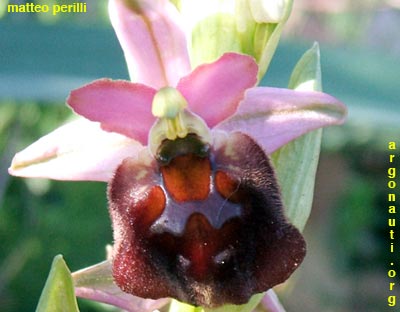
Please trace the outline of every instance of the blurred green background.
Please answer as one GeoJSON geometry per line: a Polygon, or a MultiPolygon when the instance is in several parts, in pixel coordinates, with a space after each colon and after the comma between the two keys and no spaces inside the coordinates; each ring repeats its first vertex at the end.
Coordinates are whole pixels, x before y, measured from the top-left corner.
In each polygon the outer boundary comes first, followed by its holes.
{"type": "MultiPolygon", "coordinates": [[[[324,91],[338,97],[349,106],[349,117],[346,126],[325,129],[321,158],[317,178],[313,211],[305,232],[309,248],[305,262],[289,283],[281,290],[282,300],[288,311],[372,311],[397,311],[386,306],[390,280],[387,276],[389,263],[393,261],[400,274],[399,241],[395,241],[397,249],[394,254],[390,254],[387,202],[387,170],[389,163],[387,143],[395,140],[400,150],[400,0],[380,1],[343,0],[332,2],[320,0],[295,0],[294,8],[277,53],[262,84],[286,87],[292,68],[300,56],[315,40],[320,42],[324,91]]],[[[0,268],[0,312],[34,311],[54,255],[63,254],[70,269],[74,271],[103,260],[105,256],[105,245],[113,242],[105,193],[106,185],[102,183],[68,182],[14,178],[7,175],[7,169],[14,154],[67,120],[73,113],[63,104],[70,90],[100,77],[129,79],[122,52],[108,20],[105,0],[88,0],[88,13],[51,16],[43,14],[7,14],[5,10],[8,1],[1,0],[0,5],[0,268]]],[[[81,311],[101,311],[101,307],[80,300],[81,311]]],[[[36,0],[41,4],[55,2],[50,0],[36,0]]],[[[397,296],[400,304],[400,291],[394,290],[397,296]]],[[[397,164],[400,163],[400,154],[397,150],[397,164]]],[[[20,0],[11,3],[25,3],[20,0]]]]}

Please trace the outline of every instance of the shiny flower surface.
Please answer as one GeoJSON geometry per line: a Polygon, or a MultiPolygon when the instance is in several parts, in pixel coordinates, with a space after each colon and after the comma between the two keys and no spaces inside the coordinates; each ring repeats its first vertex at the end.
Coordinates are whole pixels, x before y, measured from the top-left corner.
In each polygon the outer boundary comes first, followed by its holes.
{"type": "Polygon", "coordinates": [[[9,170],[12,175],[70,180],[95,180],[109,182],[110,213],[114,231],[113,274],[116,284],[127,293],[146,298],[173,297],[191,304],[213,307],[228,303],[239,304],[247,302],[253,294],[262,292],[286,280],[301,262],[305,254],[305,243],[300,233],[285,219],[278,185],[267,155],[300,135],[321,127],[342,123],[346,108],[335,98],[321,92],[306,92],[256,86],[258,67],[252,57],[228,52],[214,62],[201,65],[191,71],[184,37],[175,7],[167,1],[143,1],[140,5],[133,1],[110,0],[110,15],[125,55],[133,82],[100,79],[71,92],[67,103],[76,113],[86,118],[75,121],[52,132],[16,155],[9,170]],[[169,95],[164,96],[166,90],[172,90],[169,95]]]}

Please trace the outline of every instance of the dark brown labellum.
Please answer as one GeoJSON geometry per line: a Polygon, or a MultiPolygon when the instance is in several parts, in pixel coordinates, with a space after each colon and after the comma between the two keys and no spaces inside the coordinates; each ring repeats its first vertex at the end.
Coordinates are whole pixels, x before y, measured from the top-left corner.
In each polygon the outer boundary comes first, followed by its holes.
{"type": "Polygon", "coordinates": [[[303,260],[306,251],[304,239],[297,229],[285,219],[278,186],[268,158],[260,147],[249,137],[241,133],[234,133],[227,136],[219,134],[212,146],[205,145],[195,134],[173,141],[163,141],[156,161],[149,155],[136,159],[126,159],[118,168],[109,186],[110,213],[114,230],[113,276],[117,285],[125,292],[146,298],[172,297],[196,306],[215,307],[225,304],[242,304],[247,302],[253,294],[263,292],[286,280],[303,260]]]}

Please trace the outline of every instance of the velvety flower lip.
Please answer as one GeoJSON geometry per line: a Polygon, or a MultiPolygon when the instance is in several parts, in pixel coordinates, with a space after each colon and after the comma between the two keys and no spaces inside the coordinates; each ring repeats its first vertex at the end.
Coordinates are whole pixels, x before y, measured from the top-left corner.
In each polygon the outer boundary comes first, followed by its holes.
{"type": "Polygon", "coordinates": [[[180,139],[166,140],[161,144],[159,152],[168,155],[168,162],[156,161],[150,153],[140,159],[126,158],[116,171],[108,187],[109,208],[114,230],[113,267],[114,282],[124,291],[140,297],[155,299],[169,297],[197,306],[212,308],[227,304],[245,304],[254,294],[263,292],[286,280],[303,260],[306,250],[305,242],[299,231],[285,218],[276,178],[268,157],[255,141],[241,132],[226,133],[216,132],[212,144],[203,143],[200,136],[192,134],[180,139]]]}

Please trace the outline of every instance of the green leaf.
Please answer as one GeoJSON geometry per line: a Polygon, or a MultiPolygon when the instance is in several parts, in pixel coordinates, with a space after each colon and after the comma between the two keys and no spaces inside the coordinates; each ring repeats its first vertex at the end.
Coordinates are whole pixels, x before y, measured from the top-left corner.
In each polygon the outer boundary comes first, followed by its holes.
{"type": "Polygon", "coordinates": [[[314,43],[311,49],[305,52],[296,65],[291,75],[289,82],[288,88],[292,89],[308,91],[322,91],[322,82],[320,60],[320,54],[319,47],[318,43],[314,43]]]}
{"type": "MultiPolygon", "coordinates": [[[[286,215],[293,224],[301,230],[303,230],[311,211],[314,190],[315,176],[318,163],[322,132],[322,128],[307,134],[292,142],[284,146],[272,154],[272,158],[281,188],[283,199],[286,209],[286,215]]],[[[321,76],[319,46],[315,43],[312,48],[305,53],[296,65],[290,78],[289,87],[293,89],[321,91],[321,76]]]]}
{"type": "Polygon", "coordinates": [[[37,312],[75,312],[79,311],[75,295],[71,274],[62,256],[59,255],[54,258],[50,272],[44,288],[41,295],[36,311],[37,312]]]}

